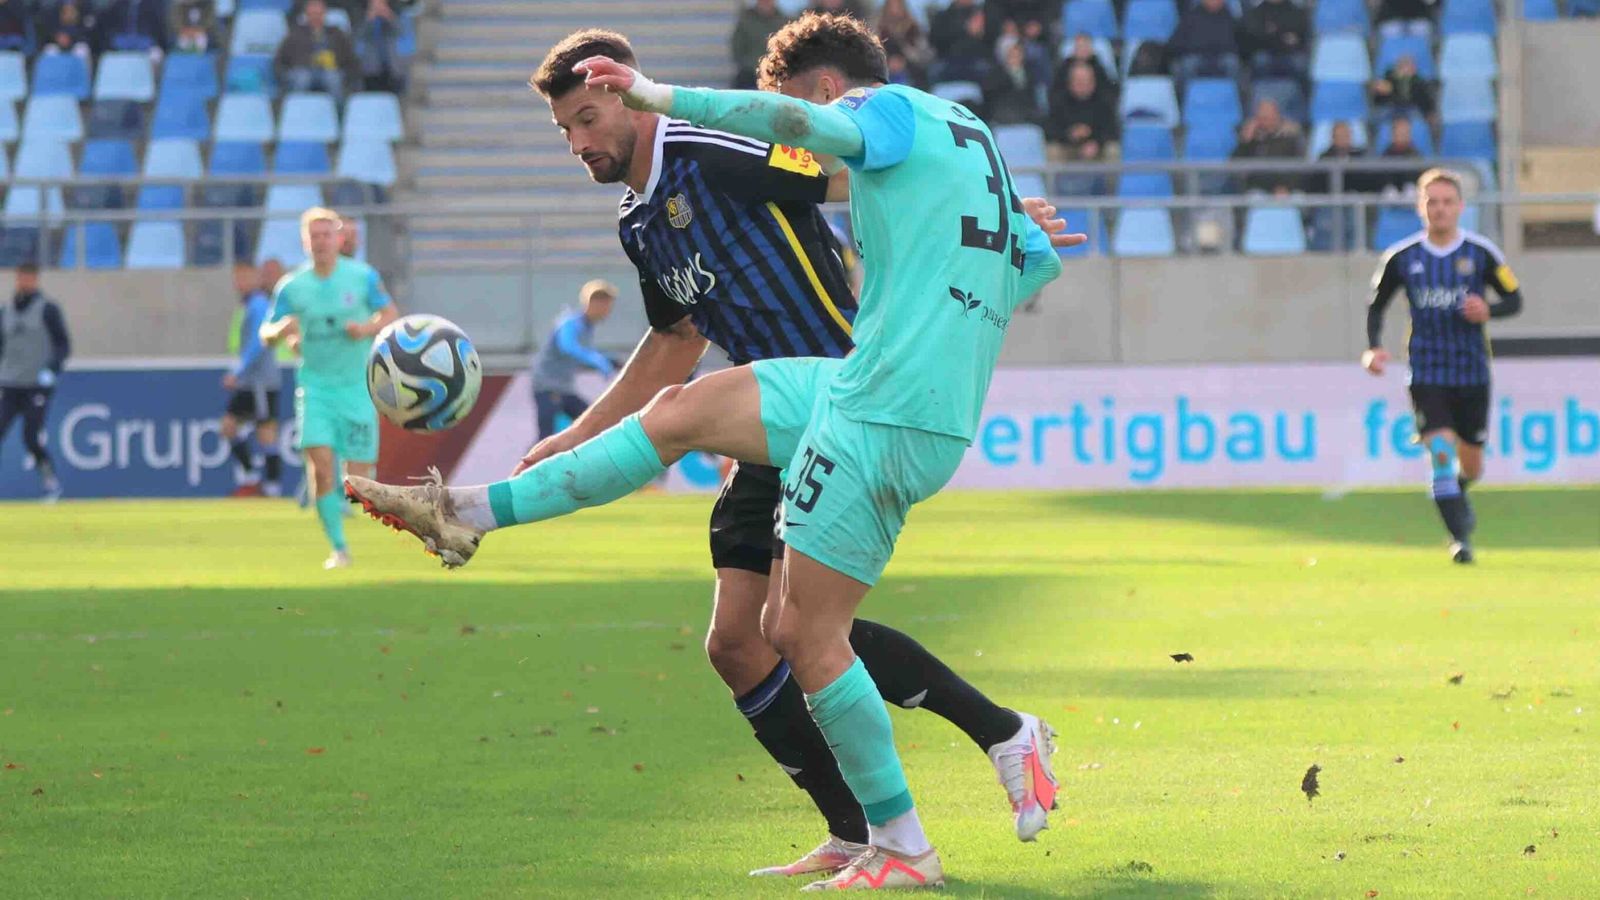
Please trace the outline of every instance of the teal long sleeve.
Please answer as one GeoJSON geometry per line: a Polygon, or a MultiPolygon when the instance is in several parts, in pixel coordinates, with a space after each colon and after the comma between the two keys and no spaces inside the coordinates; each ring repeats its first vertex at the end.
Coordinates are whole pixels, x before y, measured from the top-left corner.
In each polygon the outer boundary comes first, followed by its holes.
{"type": "Polygon", "coordinates": [[[861,129],[850,116],[836,108],[811,103],[772,92],[674,87],[670,115],[706,127],[735,133],[768,142],[802,147],[814,153],[844,158],[859,157],[865,148],[861,129]]]}

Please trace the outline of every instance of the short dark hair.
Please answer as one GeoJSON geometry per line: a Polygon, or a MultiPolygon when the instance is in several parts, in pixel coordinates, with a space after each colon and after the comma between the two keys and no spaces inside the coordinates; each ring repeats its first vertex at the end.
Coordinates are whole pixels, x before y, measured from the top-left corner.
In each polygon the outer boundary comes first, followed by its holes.
{"type": "Polygon", "coordinates": [[[763,90],[778,90],[781,85],[817,68],[830,67],[840,70],[849,81],[856,84],[879,84],[888,82],[887,57],[880,39],[858,19],[845,15],[807,13],[779,30],[769,38],[766,53],[758,65],[759,85],[763,90]]]}
{"type": "Polygon", "coordinates": [[[35,262],[30,260],[21,262],[16,268],[16,274],[38,275],[39,271],[39,265],[35,262]]]}
{"type": "Polygon", "coordinates": [[[592,56],[606,56],[620,63],[637,68],[637,60],[629,39],[620,33],[603,29],[585,29],[570,34],[551,48],[530,80],[530,86],[541,94],[547,101],[559,99],[582,84],[586,78],[572,70],[576,64],[592,56]]]}

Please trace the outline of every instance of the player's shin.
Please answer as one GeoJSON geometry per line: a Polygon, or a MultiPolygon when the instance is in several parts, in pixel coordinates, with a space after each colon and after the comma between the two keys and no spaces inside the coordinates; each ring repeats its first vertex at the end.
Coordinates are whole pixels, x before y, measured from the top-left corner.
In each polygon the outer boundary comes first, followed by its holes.
{"type": "Polygon", "coordinates": [[[331,491],[317,497],[315,502],[318,518],[332,549],[336,551],[345,551],[347,548],[344,531],[344,513],[345,501],[343,495],[337,491],[331,491]]]}
{"type": "Polygon", "coordinates": [[[1442,520],[1454,540],[1465,544],[1471,536],[1471,512],[1460,482],[1460,469],[1455,444],[1442,434],[1436,434],[1427,442],[1432,467],[1431,472],[1432,494],[1442,520]]]}
{"type": "Polygon", "coordinates": [[[578,447],[546,459],[512,479],[484,486],[451,489],[451,498],[463,519],[483,530],[540,521],[619,500],[650,483],[667,469],[645,432],[638,415],[632,415],[578,447]]]}

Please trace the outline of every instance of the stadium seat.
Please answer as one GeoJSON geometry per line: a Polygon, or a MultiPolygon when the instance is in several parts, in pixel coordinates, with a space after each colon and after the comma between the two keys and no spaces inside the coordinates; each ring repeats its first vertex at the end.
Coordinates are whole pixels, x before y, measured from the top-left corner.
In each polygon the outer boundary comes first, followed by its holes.
{"type": "Polygon", "coordinates": [[[281,141],[311,141],[330,143],[339,140],[339,126],[337,108],[331,96],[323,93],[298,92],[286,95],[281,108],[277,137],[281,141]]]}
{"type": "Polygon", "coordinates": [[[1122,149],[1123,159],[1129,162],[1152,161],[1168,161],[1175,159],[1175,152],[1172,131],[1164,127],[1147,125],[1130,125],[1123,131],[1122,149]]]}
{"type": "Polygon", "coordinates": [[[287,33],[287,21],[284,14],[275,10],[258,9],[241,11],[235,18],[230,49],[231,55],[257,55],[272,56],[287,33]]]}
{"type": "Polygon", "coordinates": [[[1378,56],[1373,68],[1376,75],[1380,77],[1403,56],[1410,56],[1414,60],[1419,75],[1426,79],[1438,79],[1438,74],[1429,39],[1418,35],[1391,35],[1380,40],[1378,56]]]}
{"type": "Polygon", "coordinates": [[[1440,32],[1443,36],[1472,34],[1493,36],[1497,29],[1497,18],[1492,0],[1445,0],[1439,22],[1440,32]]]}
{"type": "Polygon", "coordinates": [[[82,266],[91,270],[108,270],[121,268],[123,264],[121,246],[115,224],[110,222],[90,222],[67,227],[63,232],[61,248],[58,263],[62,269],[74,269],[80,267],[79,250],[80,234],[84,239],[82,266]]]}
{"type": "Polygon", "coordinates": [[[4,179],[9,180],[11,176],[10,156],[6,146],[0,145],[0,179],[4,179]]]}
{"type": "Polygon", "coordinates": [[[296,215],[310,207],[322,205],[323,199],[321,189],[315,185],[301,184],[297,185],[281,184],[272,184],[267,191],[265,204],[267,210],[273,212],[291,212],[296,215]]]}
{"type": "Polygon", "coordinates": [[[1019,199],[1033,197],[1047,197],[1047,192],[1043,174],[1024,173],[1012,175],[1012,184],[1015,194],[1019,199]]]}
{"type": "Polygon", "coordinates": [[[1176,243],[1171,218],[1167,210],[1151,208],[1147,209],[1125,209],[1120,212],[1113,232],[1112,247],[1115,255],[1129,257],[1161,257],[1175,255],[1176,243]]]}
{"type": "Polygon", "coordinates": [[[182,186],[167,184],[161,185],[147,184],[140,189],[137,199],[136,208],[142,211],[182,210],[185,206],[185,191],[182,186]]]}
{"type": "Polygon", "coordinates": [[[211,136],[211,123],[206,107],[206,97],[201,93],[184,88],[163,90],[157,102],[151,128],[151,138],[184,138],[194,140],[204,140],[211,136]]]}
{"type": "MultiPolygon", "coordinates": [[[[98,139],[87,141],[83,147],[79,175],[110,177],[135,175],[138,170],[133,146],[127,139],[98,139]]],[[[70,187],[67,199],[73,209],[117,209],[124,205],[123,186],[110,184],[90,184],[70,187]]]]}
{"type": "Polygon", "coordinates": [[[93,96],[98,99],[114,99],[149,102],[155,98],[156,90],[155,79],[149,53],[134,51],[105,52],[100,57],[94,83],[93,96]]]}
{"type": "Polygon", "coordinates": [[[372,203],[384,202],[384,192],[382,187],[349,179],[340,179],[330,184],[325,191],[328,204],[335,208],[366,205],[372,203]]]}
{"type": "Polygon", "coordinates": [[[14,175],[18,178],[47,179],[71,179],[74,174],[73,158],[70,145],[63,140],[46,136],[42,137],[25,137],[18,147],[14,163],[14,175]]]}
{"type": "Polygon", "coordinates": [[[1135,45],[1142,41],[1151,40],[1165,43],[1169,40],[1178,23],[1178,5],[1172,0],[1129,0],[1126,8],[1123,36],[1127,43],[1135,45]]]}
{"type": "MultiPolygon", "coordinates": [[[[1433,156],[1435,153],[1432,135],[1427,122],[1420,114],[1414,112],[1409,116],[1412,126],[1413,142],[1422,156],[1433,156]]],[[[1381,117],[1378,124],[1377,138],[1373,146],[1375,153],[1380,153],[1389,146],[1393,128],[1391,117],[1381,117]]]]}
{"type": "Polygon", "coordinates": [[[1305,228],[1299,210],[1292,207],[1253,207],[1248,210],[1241,247],[1245,254],[1256,256],[1283,256],[1304,254],[1307,250],[1305,228]]]}
{"type": "Polygon", "coordinates": [[[1183,118],[1186,125],[1193,128],[1196,124],[1223,123],[1236,127],[1242,120],[1242,112],[1237,85],[1232,79],[1218,78],[1194,78],[1184,87],[1183,118]]]}
{"type": "Polygon", "coordinates": [[[1454,122],[1443,125],[1440,152],[1443,157],[1468,158],[1492,162],[1497,156],[1497,149],[1492,124],[1487,122],[1454,122]]]}
{"type": "Polygon", "coordinates": [[[265,156],[261,144],[252,142],[219,142],[213,145],[210,163],[210,175],[215,176],[261,176],[265,174],[265,156]]]}
{"type": "Polygon", "coordinates": [[[8,144],[17,141],[20,136],[20,123],[18,119],[15,106],[10,101],[0,101],[0,143],[8,144]]]}
{"type": "Polygon", "coordinates": [[[1499,75],[1493,38],[1486,34],[1449,34],[1442,41],[1439,62],[1440,77],[1447,80],[1462,78],[1484,78],[1493,79],[1499,75]]]}
{"type": "Polygon", "coordinates": [[[151,141],[146,150],[143,175],[148,178],[171,178],[198,179],[203,175],[199,148],[196,141],[185,138],[165,138],[151,141]]]}
{"type": "Polygon", "coordinates": [[[137,141],[145,137],[145,106],[135,101],[121,100],[97,100],[90,107],[87,131],[90,138],[113,138],[137,141]]]}
{"type": "Polygon", "coordinates": [[[65,208],[61,188],[51,187],[44,189],[30,185],[13,185],[8,189],[4,206],[4,216],[9,219],[19,218],[36,220],[43,216],[47,221],[54,222],[60,220],[65,208]]]}
{"type": "Polygon", "coordinates": [[[1441,92],[1440,115],[1443,123],[1474,122],[1491,122],[1496,119],[1497,108],[1493,82],[1488,79],[1463,78],[1445,81],[1441,92]]]}
{"type": "Polygon", "coordinates": [[[80,57],[72,53],[40,54],[34,65],[32,92],[33,96],[67,95],[78,101],[88,99],[91,86],[88,67],[80,57]]]}
{"type": "Polygon", "coordinates": [[[1183,155],[1186,160],[1210,162],[1228,160],[1237,145],[1237,131],[1230,125],[1219,122],[1192,124],[1186,128],[1183,155]]]}
{"type": "Polygon", "coordinates": [[[259,264],[271,258],[277,258],[287,267],[299,266],[305,259],[305,252],[301,241],[299,225],[296,217],[268,219],[262,228],[255,255],[255,262],[259,264]]]}
{"type": "Polygon", "coordinates": [[[1367,7],[1364,0],[1317,0],[1313,16],[1314,34],[1329,35],[1339,33],[1354,33],[1366,35],[1371,29],[1367,7]]]}
{"type": "MultiPolygon", "coordinates": [[[[349,14],[344,8],[331,7],[326,11],[325,23],[328,28],[337,28],[353,35],[355,31],[352,27],[349,14]]],[[[303,23],[304,16],[302,15],[299,20],[303,23]]]]}
{"type": "Polygon", "coordinates": [[[1068,0],[1062,15],[1063,34],[1068,45],[1079,32],[1090,34],[1091,38],[1110,40],[1118,39],[1118,30],[1115,11],[1110,0],[1068,0]]]}
{"type": "Polygon", "coordinates": [[[1120,176],[1117,195],[1126,198],[1159,198],[1172,197],[1174,193],[1171,173],[1165,172],[1134,172],[1125,172],[1120,176]]]}
{"type": "Polygon", "coordinates": [[[243,11],[265,10],[277,13],[281,16],[287,16],[293,4],[290,0],[238,0],[237,9],[243,11]]]}
{"type": "Polygon", "coordinates": [[[32,137],[51,137],[74,142],[82,140],[85,134],[77,100],[69,95],[58,94],[30,97],[24,113],[22,132],[24,139],[32,137]]]}
{"type": "Polygon", "coordinates": [[[1523,0],[1523,18],[1528,21],[1556,21],[1560,16],[1556,0],[1523,0]]]}
{"type": "Polygon", "coordinates": [[[1026,124],[997,126],[993,130],[997,150],[1008,165],[1014,168],[1042,167],[1045,163],[1045,138],[1043,132],[1038,126],[1026,124]]]}
{"type": "Polygon", "coordinates": [[[1371,240],[1371,249],[1380,252],[1397,242],[1418,231],[1420,227],[1416,211],[1413,206],[1386,206],[1380,207],[1371,240]]]}
{"type": "Polygon", "coordinates": [[[386,92],[361,92],[351,96],[345,104],[342,138],[347,142],[353,139],[366,140],[400,141],[405,136],[399,100],[394,94],[386,92]]]}
{"type": "Polygon", "coordinates": [[[215,98],[219,92],[216,54],[175,53],[167,57],[164,63],[160,83],[160,90],[163,95],[173,91],[180,90],[196,94],[208,100],[215,98]]]}
{"type": "Polygon", "coordinates": [[[319,175],[331,172],[331,167],[325,144],[319,142],[287,141],[278,145],[274,161],[274,172],[278,174],[295,175],[319,175]]]}
{"type": "Polygon", "coordinates": [[[1067,222],[1067,233],[1081,233],[1087,235],[1089,239],[1085,244],[1059,250],[1059,255],[1070,258],[1094,255],[1104,255],[1108,249],[1107,232],[1104,213],[1081,208],[1058,209],[1058,216],[1067,222]]]}
{"type": "Polygon", "coordinates": [[[982,98],[982,87],[975,82],[967,81],[949,81],[932,84],[931,93],[944,100],[955,103],[970,105],[981,104],[982,98]]]}
{"type": "Polygon", "coordinates": [[[1368,55],[1366,40],[1361,35],[1335,33],[1317,38],[1312,58],[1310,74],[1313,81],[1366,82],[1371,78],[1373,68],[1368,55]]]}
{"type": "Polygon", "coordinates": [[[1282,115],[1287,118],[1303,122],[1309,117],[1305,93],[1297,80],[1286,78],[1266,78],[1252,80],[1250,104],[1248,108],[1252,113],[1261,100],[1270,99],[1277,104],[1282,115]]]}
{"type": "MultiPolygon", "coordinates": [[[[1333,129],[1339,120],[1328,120],[1318,122],[1313,125],[1307,147],[1308,159],[1315,160],[1331,146],[1333,129]]],[[[1347,120],[1352,130],[1352,145],[1364,151],[1370,147],[1368,127],[1364,120],[1347,120]]]]}
{"type": "Polygon", "coordinates": [[[1134,76],[1125,80],[1120,105],[1120,113],[1124,122],[1158,125],[1169,128],[1178,127],[1180,118],[1172,80],[1164,76],[1134,76]]]}
{"type": "Polygon", "coordinates": [[[128,241],[126,265],[127,269],[179,269],[185,266],[184,236],[182,223],[174,221],[138,221],[132,227],[128,241]]]}
{"type": "MultiPolygon", "coordinates": [[[[340,148],[336,170],[339,176],[366,184],[391,187],[397,179],[396,165],[391,145],[387,141],[375,140],[346,140],[340,148]]],[[[1042,188],[1035,194],[1024,193],[1021,184],[1022,175],[1015,175],[1016,185],[1019,196],[1045,196],[1042,188]]]]}
{"type": "Polygon", "coordinates": [[[257,55],[236,55],[228,57],[224,81],[224,90],[228,92],[273,95],[277,93],[272,67],[272,57],[257,55]]]}
{"type": "Polygon", "coordinates": [[[14,102],[26,97],[29,93],[25,59],[21,53],[14,51],[0,52],[0,101],[14,102]]]}
{"type": "Polygon", "coordinates": [[[214,129],[214,139],[218,141],[246,141],[260,143],[274,140],[274,121],[270,104],[265,95],[225,93],[219,102],[214,129]]]}
{"type": "Polygon", "coordinates": [[[1344,120],[1364,121],[1369,118],[1366,87],[1365,83],[1333,81],[1329,82],[1318,82],[1314,87],[1310,110],[1310,116],[1313,122],[1344,120]]]}

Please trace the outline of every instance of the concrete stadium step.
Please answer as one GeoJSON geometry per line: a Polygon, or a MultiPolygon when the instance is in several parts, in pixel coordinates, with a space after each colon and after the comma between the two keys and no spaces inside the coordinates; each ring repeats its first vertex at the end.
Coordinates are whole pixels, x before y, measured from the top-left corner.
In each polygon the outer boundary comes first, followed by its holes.
{"type": "Polygon", "coordinates": [[[674,0],[669,4],[664,0],[541,0],[537,3],[526,0],[450,0],[444,6],[445,20],[460,21],[475,17],[497,17],[551,20],[562,19],[576,22],[575,28],[598,24],[624,29],[634,21],[644,21],[660,16],[664,6],[669,6],[676,13],[686,18],[727,19],[730,29],[734,11],[726,0],[674,0]]]}
{"type": "MultiPolygon", "coordinates": [[[[513,41],[491,43],[439,43],[432,59],[435,66],[442,68],[459,63],[501,62],[532,70],[542,59],[544,49],[513,41]]],[[[644,46],[648,46],[647,62],[652,71],[662,65],[672,65],[674,60],[689,60],[699,63],[708,48],[704,42],[696,40],[674,42],[667,40],[667,36],[651,33],[647,45],[641,42],[640,53],[645,53],[644,46]]],[[[726,37],[723,41],[723,53],[726,54],[726,37]]]]}
{"type": "MultiPolygon", "coordinates": [[[[474,17],[448,20],[437,28],[437,46],[464,46],[502,44],[519,45],[524,53],[542,55],[547,48],[582,26],[571,22],[521,17],[474,17]]],[[[688,43],[706,34],[707,30],[704,21],[677,15],[630,20],[630,38],[637,37],[639,51],[653,57],[659,53],[654,41],[682,36],[688,43]]],[[[721,33],[720,38],[725,43],[728,35],[721,33]]]]}

